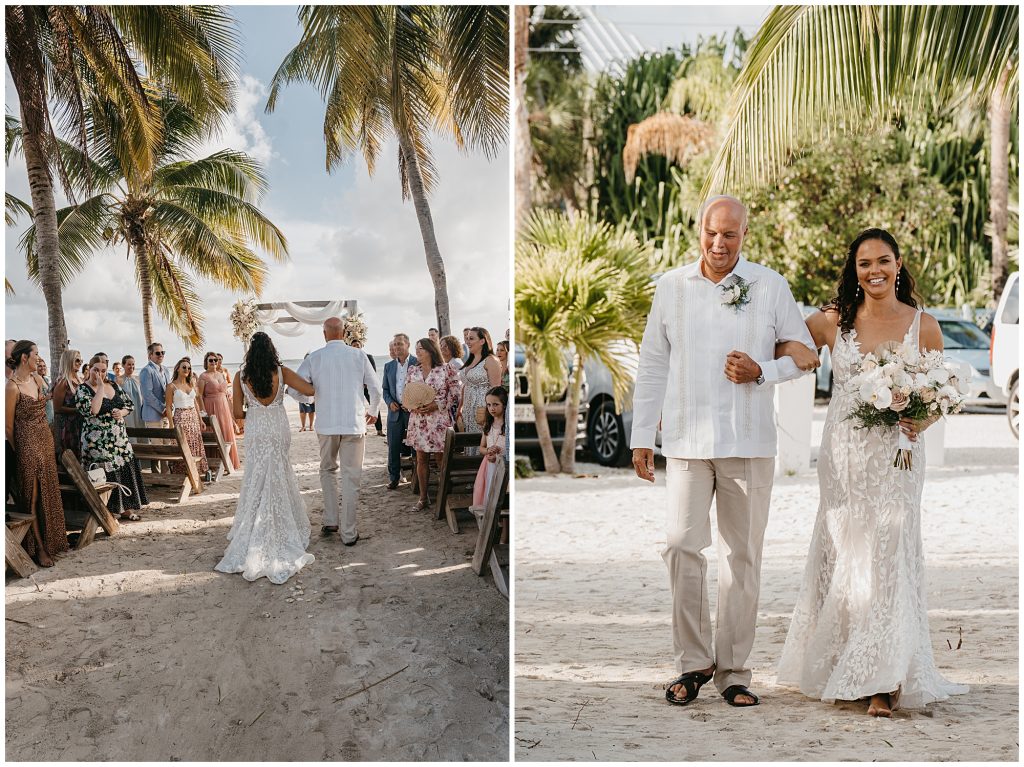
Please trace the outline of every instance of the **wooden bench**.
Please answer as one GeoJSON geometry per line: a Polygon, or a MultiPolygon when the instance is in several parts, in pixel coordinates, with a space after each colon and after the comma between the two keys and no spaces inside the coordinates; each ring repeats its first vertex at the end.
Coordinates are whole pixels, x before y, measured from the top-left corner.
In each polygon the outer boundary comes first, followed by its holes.
{"type": "Polygon", "coordinates": [[[191,454],[185,435],[180,426],[169,428],[152,428],[132,427],[127,429],[129,438],[166,440],[165,444],[137,443],[132,446],[138,460],[161,461],[184,461],[186,466],[186,475],[152,472],[143,472],[144,481],[151,485],[180,489],[178,503],[184,502],[192,491],[197,494],[202,492],[203,484],[198,471],[198,459],[191,454]]]}
{"type": "Polygon", "coordinates": [[[479,448],[481,435],[477,433],[457,433],[450,427],[446,434],[445,447],[442,457],[438,483],[437,504],[437,519],[445,518],[454,533],[459,533],[458,513],[469,509],[473,502],[473,489],[477,473],[483,459],[482,455],[466,455],[466,448],[479,448]]]}
{"type": "Polygon", "coordinates": [[[501,520],[505,520],[507,526],[509,518],[509,474],[505,460],[498,460],[490,482],[484,506],[470,508],[477,520],[479,529],[472,565],[473,571],[482,576],[485,568],[489,565],[495,585],[503,596],[509,598],[509,544],[498,544],[501,528],[501,520]]]}
{"type": "Polygon", "coordinates": [[[23,541],[30,530],[33,522],[33,515],[14,510],[18,508],[8,505],[5,515],[5,567],[11,570],[20,577],[27,577],[39,569],[29,556],[23,545],[23,541]]]}
{"type": "Polygon", "coordinates": [[[205,428],[202,433],[204,447],[209,466],[213,475],[213,482],[219,481],[226,474],[230,474],[234,471],[230,456],[230,449],[224,437],[217,419],[208,415],[201,417],[205,428]]]}
{"type": "Polygon", "coordinates": [[[94,539],[97,529],[102,528],[108,536],[112,536],[119,530],[119,523],[106,507],[111,494],[121,490],[110,483],[92,484],[85,470],[71,450],[65,450],[61,456],[64,471],[59,473],[60,488],[64,502],[66,529],[71,532],[80,531],[74,549],[80,549],[90,544],[94,539]]]}

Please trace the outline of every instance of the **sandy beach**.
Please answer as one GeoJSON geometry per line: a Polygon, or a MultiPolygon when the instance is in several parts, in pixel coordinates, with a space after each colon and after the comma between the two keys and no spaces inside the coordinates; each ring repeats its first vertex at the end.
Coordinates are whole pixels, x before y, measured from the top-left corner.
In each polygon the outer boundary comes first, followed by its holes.
{"type": "MultiPolygon", "coordinates": [[[[641,484],[629,469],[607,469],[594,464],[579,464],[577,474],[516,481],[516,760],[888,761],[1018,760],[1018,446],[1002,415],[956,415],[946,426],[946,466],[928,468],[922,511],[932,645],[938,667],[947,678],[971,685],[971,692],[920,711],[898,711],[892,720],[866,717],[863,703],[824,704],[774,685],[775,673],[799,587],[817,506],[818,486],[814,470],[776,479],[764,553],[758,630],[751,657],[752,689],[761,695],[762,706],[733,710],[709,684],[695,703],[685,707],[667,705],[663,687],[675,674],[671,658],[670,595],[663,561],[665,492],[663,463],[658,461],[656,486],[641,484]]],[[[714,545],[708,552],[713,616],[718,584],[714,545]]],[[[819,441],[825,408],[815,408],[814,439],[819,441]]]]}
{"type": "Polygon", "coordinates": [[[298,432],[297,406],[288,400],[293,430],[292,459],[311,520],[313,562],[282,587],[213,571],[225,548],[242,474],[227,477],[181,505],[154,502],[138,523],[125,523],[113,539],[100,535],[90,547],[61,557],[56,566],[24,580],[8,578],[6,588],[6,759],[16,761],[378,761],[505,761],[508,757],[508,604],[487,576],[478,578],[469,567],[476,534],[453,535],[444,522],[410,510],[416,499],[406,485],[393,492],[386,491],[386,442],[372,431],[368,434],[359,513],[360,542],[352,549],[319,534],[322,512],[316,435],[298,432]]]}

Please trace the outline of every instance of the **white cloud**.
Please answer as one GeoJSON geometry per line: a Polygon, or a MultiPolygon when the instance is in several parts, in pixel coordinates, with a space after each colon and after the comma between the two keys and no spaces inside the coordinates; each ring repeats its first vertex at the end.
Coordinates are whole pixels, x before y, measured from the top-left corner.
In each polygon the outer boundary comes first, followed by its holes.
{"type": "Polygon", "coordinates": [[[266,132],[258,116],[266,102],[267,88],[256,78],[248,74],[243,74],[240,78],[236,90],[235,108],[225,119],[219,132],[207,145],[202,155],[228,148],[245,152],[260,162],[266,167],[276,155],[271,138],[266,132]]]}

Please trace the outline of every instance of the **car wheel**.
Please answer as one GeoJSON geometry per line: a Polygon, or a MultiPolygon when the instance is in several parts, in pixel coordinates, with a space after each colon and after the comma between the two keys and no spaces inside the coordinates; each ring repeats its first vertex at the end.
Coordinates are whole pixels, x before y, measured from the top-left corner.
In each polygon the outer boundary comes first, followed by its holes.
{"type": "Polygon", "coordinates": [[[603,400],[592,413],[588,425],[588,447],[599,464],[606,466],[615,466],[620,465],[626,452],[626,439],[622,419],[615,411],[614,402],[607,400],[603,400]]]}
{"type": "Polygon", "coordinates": [[[1007,404],[1007,414],[1010,427],[1014,436],[1019,439],[1019,381],[1015,381],[1010,391],[1007,404]]]}

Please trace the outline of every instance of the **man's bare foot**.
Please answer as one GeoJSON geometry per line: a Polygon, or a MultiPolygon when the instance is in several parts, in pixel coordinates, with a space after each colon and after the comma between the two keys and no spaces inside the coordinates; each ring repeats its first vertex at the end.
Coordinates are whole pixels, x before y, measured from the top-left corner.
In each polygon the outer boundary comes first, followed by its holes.
{"type": "MultiPolygon", "coordinates": [[[[683,697],[688,694],[685,685],[681,684],[675,684],[668,688],[674,697],[683,697]]],[[[712,676],[715,669],[714,665],[706,669],[696,672],[706,676],[712,676]]]]}
{"type": "Polygon", "coordinates": [[[873,695],[870,700],[867,712],[869,716],[889,718],[892,716],[890,697],[888,693],[873,695]]]}

